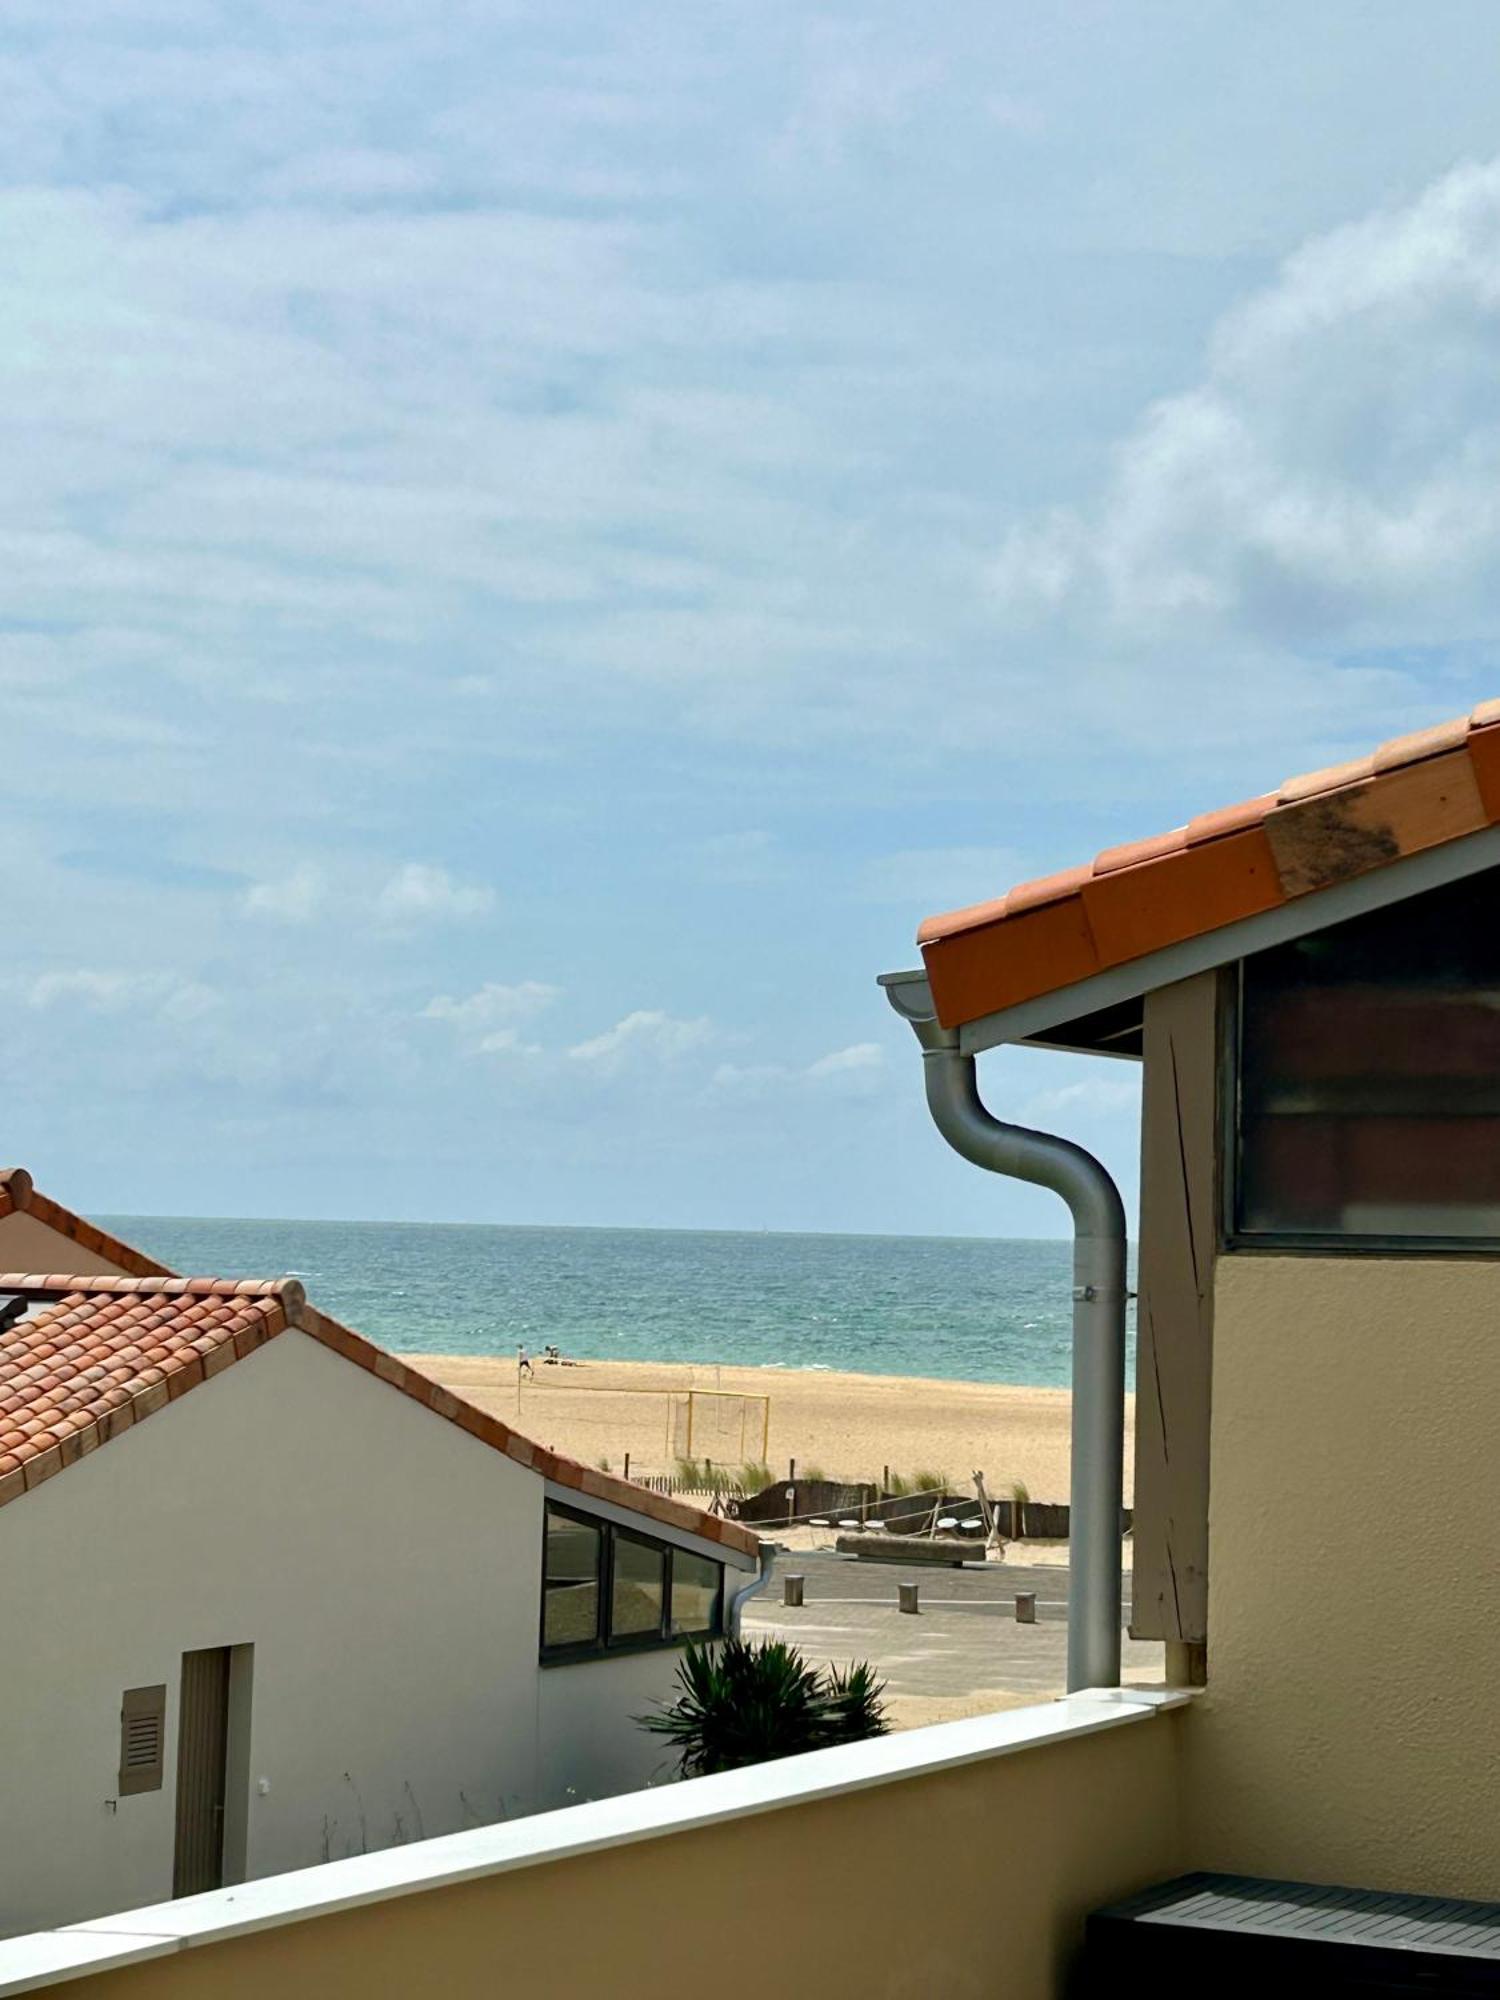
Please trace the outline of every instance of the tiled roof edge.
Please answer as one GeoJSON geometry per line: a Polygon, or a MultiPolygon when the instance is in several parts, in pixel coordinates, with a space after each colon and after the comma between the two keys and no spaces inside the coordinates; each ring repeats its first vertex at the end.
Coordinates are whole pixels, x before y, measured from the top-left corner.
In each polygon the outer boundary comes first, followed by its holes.
{"type": "Polygon", "coordinates": [[[752,1531],[545,1449],[309,1303],[299,1279],[235,1280],[189,1277],[0,1273],[0,1296],[20,1295],[49,1302],[105,1297],[192,1297],[243,1301],[247,1323],[166,1366],[161,1379],[0,1478],[0,1506],[28,1490],[290,1326],[304,1332],[522,1466],[558,1484],[748,1556],[757,1555],[760,1540],[752,1531]]]}
{"type": "Polygon", "coordinates": [[[950,1028],[1071,985],[1099,972],[1275,907],[1285,901],[1500,823],[1500,702],[1485,702],[1461,718],[1391,740],[1364,759],[1288,780],[1274,792],[1200,816],[1167,834],[1105,850],[1092,863],[1021,885],[999,899],[928,918],[918,933],[939,1019],[950,1028]]]}
{"type": "Polygon", "coordinates": [[[122,1267],[128,1273],[140,1276],[170,1276],[171,1270],[37,1190],[31,1175],[23,1166],[0,1170],[0,1215],[24,1211],[83,1247],[122,1267]]]}
{"type": "MultiPolygon", "coordinates": [[[[158,1379],[137,1389],[130,1397],[99,1416],[77,1424],[49,1448],[25,1459],[17,1469],[0,1473],[0,1507],[30,1491],[93,1450],[188,1392],[288,1328],[285,1300],[273,1285],[245,1297],[245,1323],[214,1339],[199,1341],[196,1352],[180,1355],[157,1369],[158,1379]]],[[[59,1296],[84,1298],[99,1291],[99,1280],[77,1276],[70,1281],[71,1289],[59,1296]]],[[[24,1282],[0,1276],[0,1291],[21,1291],[24,1282]]],[[[53,1291],[50,1281],[41,1288],[44,1295],[53,1291]]]]}
{"type": "Polygon", "coordinates": [[[297,1327],[527,1469],[592,1498],[607,1501],[651,1520],[753,1556],[759,1551],[759,1537],[737,1523],[656,1494],[622,1478],[591,1469],[563,1455],[550,1452],[422,1372],[304,1301],[297,1309],[293,1322],[297,1327]]]}
{"type": "Polygon", "coordinates": [[[120,1296],[141,1295],[166,1297],[279,1298],[290,1315],[305,1305],[306,1295],[301,1281],[291,1276],[268,1280],[240,1280],[174,1276],[123,1276],[112,1274],[21,1274],[0,1272],[0,1295],[27,1295],[45,1300],[71,1296],[120,1296]]]}

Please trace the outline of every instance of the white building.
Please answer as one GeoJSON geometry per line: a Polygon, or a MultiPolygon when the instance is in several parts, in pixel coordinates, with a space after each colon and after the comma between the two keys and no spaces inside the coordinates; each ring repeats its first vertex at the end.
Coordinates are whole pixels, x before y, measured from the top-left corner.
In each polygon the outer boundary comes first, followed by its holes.
{"type": "Polygon", "coordinates": [[[296,1280],[256,1283],[177,1278],[38,1195],[19,1171],[0,1179],[0,1259],[60,1266],[56,1273],[0,1276],[0,1934],[48,1926],[644,1785],[664,1768],[662,1745],[634,1720],[669,1690],[683,1637],[725,1630],[735,1597],[758,1576],[758,1541],[746,1530],[551,1454],[311,1307],[296,1280]]]}

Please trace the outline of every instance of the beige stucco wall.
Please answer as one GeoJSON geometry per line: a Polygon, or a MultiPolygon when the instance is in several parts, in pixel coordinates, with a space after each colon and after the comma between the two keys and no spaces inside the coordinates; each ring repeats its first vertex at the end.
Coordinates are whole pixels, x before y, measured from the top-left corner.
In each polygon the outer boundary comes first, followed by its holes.
{"type": "Polygon", "coordinates": [[[492,2000],[497,1992],[646,2000],[700,1985],[725,2000],[762,2000],[767,1991],[848,2000],[1055,2000],[1088,1909],[1178,1868],[1177,1714],[1145,1724],[746,1818],[280,1927],[69,1985],[84,2000],[257,2000],[268,1994],[316,1994],[319,2000],[368,2000],[375,1994],[443,1995],[443,2000],[492,2000]]]}
{"type": "Polygon", "coordinates": [[[1237,1256],[1220,1259],[1216,1283],[1211,1485],[1209,1689],[1190,1719],[1189,1847],[1194,1865],[1357,1883],[1362,1886],[1494,1896],[1500,1889],[1500,1264],[1481,1261],[1237,1256]]]}
{"type": "MultiPolygon", "coordinates": [[[[564,1760],[537,1660],[543,1481],[299,1332],[287,1333],[0,1511],[0,1713],[9,1718],[0,1764],[0,1933],[13,1933],[157,1901],[171,1894],[177,1690],[182,1652],[217,1645],[254,1646],[248,1787],[228,1805],[231,1850],[241,1827],[252,1877],[525,1812],[564,1781],[595,1798],[645,1777],[660,1753],[631,1728],[635,1770],[594,1746],[564,1760]],[[117,1802],[118,1714],[123,1689],[163,1682],[169,1687],[165,1786],[117,1802]],[[544,1710],[547,1753],[538,1769],[544,1710]]],[[[624,1664],[632,1713],[669,1684],[675,1652],[590,1668],[601,1713],[614,1707],[610,1677],[624,1664]]]]}
{"type": "Polygon", "coordinates": [[[89,1250],[23,1209],[0,1216],[0,1271],[20,1273],[83,1275],[122,1274],[121,1268],[97,1252],[89,1250]]]}

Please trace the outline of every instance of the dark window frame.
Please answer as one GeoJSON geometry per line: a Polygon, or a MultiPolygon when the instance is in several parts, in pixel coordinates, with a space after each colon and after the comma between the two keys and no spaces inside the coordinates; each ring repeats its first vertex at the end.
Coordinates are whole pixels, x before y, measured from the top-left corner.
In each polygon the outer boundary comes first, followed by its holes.
{"type": "MultiPolygon", "coordinates": [[[[543,1666],[626,1656],[632,1653],[681,1648],[689,1642],[722,1637],[725,1565],[704,1554],[701,1559],[715,1563],[720,1576],[709,1627],[693,1631],[672,1632],[672,1598],[675,1546],[670,1542],[548,1497],[544,1503],[542,1572],[540,1586],[539,1654],[543,1666]],[[546,1564],[547,1516],[553,1513],[596,1530],[601,1538],[599,1581],[599,1617],[595,1637],[587,1641],[548,1645],[546,1638],[547,1583],[546,1564]],[[663,1553],[662,1613],[656,1630],[615,1637],[611,1631],[613,1604],[615,1535],[663,1553]]],[[[690,1555],[702,1552],[683,1550],[690,1555]]]]}
{"type": "Polygon", "coordinates": [[[1220,1247],[1225,1253],[1322,1256],[1369,1256],[1484,1261],[1500,1258],[1500,1238],[1403,1233],[1314,1230],[1245,1230],[1239,1220],[1243,1140],[1242,1094],[1245,958],[1224,969],[1220,984],[1218,1014],[1218,1125],[1220,1136],[1217,1187],[1220,1247]]]}

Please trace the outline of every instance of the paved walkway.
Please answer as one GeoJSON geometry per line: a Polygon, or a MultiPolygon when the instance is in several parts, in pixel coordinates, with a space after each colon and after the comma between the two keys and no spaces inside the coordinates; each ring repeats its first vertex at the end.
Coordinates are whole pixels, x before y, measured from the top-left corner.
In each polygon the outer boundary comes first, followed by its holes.
{"type": "MultiPolygon", "coordinates": [[[[869,1659],[886,1681],[893,1722],[903,1727],[1060,1696],[1065,1688],[1068,1568],[1059,1566],[1028,1568],[1001,1563],[959,1570],[865,1562],[827,1550],[779,1554],[768,1590],[745,1605],[744,1634],[783,1637],[818,1660],[869,1659]],[[782,1578],[788,1573],[804,1575],[804,1604],[799,1610],[782,1605],[782,1578]],[[897,1583],[918,1582],[921,1610],[915,1617],[897,1611],[897,1583]],[[1028,1626],[1014,1622],[1016,1591],[1035,1592],[1038,1623],[1028,1626]]],[[[1126,1639],[1122,1649],[1123,1674],[1127,1680],[1159,1680],[1164,1669],[1161,1644],[1126,1639]]],[[[1125,1617],[1129,1616],[1129,1577],[1125,1577],[1125,1617]]]]}

